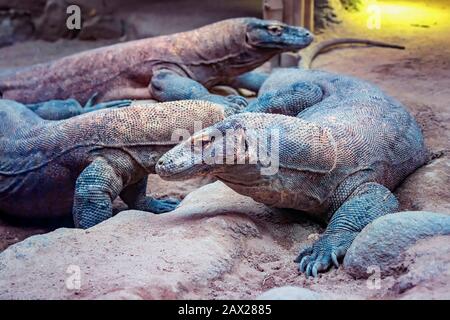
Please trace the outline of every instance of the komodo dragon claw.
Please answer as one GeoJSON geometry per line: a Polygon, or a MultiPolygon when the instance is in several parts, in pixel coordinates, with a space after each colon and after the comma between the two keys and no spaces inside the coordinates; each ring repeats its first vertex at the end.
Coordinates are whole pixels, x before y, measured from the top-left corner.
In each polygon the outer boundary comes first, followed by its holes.
{"type": "Polygon", "coordinates": [[[295,262],[299,263],[298,268],[299,272],[305,273],[306,277],[312,276],[317,277],[318,273],[328,270],[333,265],[337,268],[339,265],[338,259],[342,259],[351,243],[355,237],[357,233],[349,231],[342,231],[342,232],[330,234],[325,234],[311,246],[303,249],[295,260],[295,262]]]}

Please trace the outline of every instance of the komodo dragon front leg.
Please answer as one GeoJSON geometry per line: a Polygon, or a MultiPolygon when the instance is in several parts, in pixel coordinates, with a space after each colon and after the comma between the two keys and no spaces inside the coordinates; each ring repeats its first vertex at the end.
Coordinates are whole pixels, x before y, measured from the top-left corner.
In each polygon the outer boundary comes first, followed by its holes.
{"type": "Polygon", "coordinates": [[[79,176],[76,182],[73,207],[73,215],[75,227],[85,229],[93,226],[111,217],[112,217],[112,202],[119,194],[123,187],[123,179],[119,172],[104,158],[96,158],[89,166],[85,168],[79,176]]]}
{"type": "Polygon", "coordinates": [[[62,120],[86,113],[108,108],[117,108],[129,106],[132,101],[127,99],[121,100],[117,100],[94,104],[97,94],[94,94],[88,101],[84,107],[75,99],[59,100],[52,100],[34,104],[27,104],[26,106],[44,120],[62,120]]]}
{"type": "Polygon", "coordinates": [[[178,205],[180,201],[174,199],[160,200],[155,199],[146,195],[147,183],[148,177],[146,176],[138,182],[127,187],[120,193],[120,198],[127,204],[130,209],[134,209],[139,210],[152,212],[156,214],[162,213],[174,210],[178,205]]]}
{"type": "Polygon", "coordinates": [[[295,260],[299,265],[299,272],[306,272],[307,277],[312,276],[316,277],[319,271],[326,271],[333,263],[337,268],[339,265],[338,259],[342,259],[355,238],[362,229],[371,222],[380,216],[398,211],[399,204],[395,196],[385,187],[376,183],[366,183],[359,186],[343,204],[337,209],[325,231],[317,241],[312,245],[302,250],[295,260]]]}
{"type": "Polygon", "coordinates": [[[82,172],[76,180],[73,208],[73,214],[74,222],[76,227],[85,229],[93,226],[111,217],[113,212],[112,203],[119,194],[124,202],[132,209],[148,211],[155,213],[161,213],[173,210],[177,206],[179,202],[175,200],[156,200],[145,195],[146,189],[147,175],[143,172],[139,175],[143,177],[135,183],[127,184],[131,177],[130,163],[127,163],[125,156],[117,161],[100,157],[98,157],[87,167],[82,172]]]}
{"type": "Polygon", "coordinates": [[[302,111],[321,101],[324,95],[322,89],[317,85],[307,81],[299,81],[280,89],[276,88],[276,89],[269,90],[263,93],[256,99],[251,102],[242,112],[256,112],[282,114],[289,116],[297,116],[302,111]]]}
{"type": "Polygon", "coordinates": [[[230,115],[240,111],[242,109],[247,106],[247,101],[244,97],[232,95],[225,97],[219,95],[211,94],[203,85],[196,81],[186,77],[181,76],[168,69],[163,69],[156,71],[151,80],[149,87],[149,89],[153,97],[162,102],[181,100],[190,100],[194,99],[199,100],[204,100],[220,104],[225,106],[226,114],[230,115]]]}

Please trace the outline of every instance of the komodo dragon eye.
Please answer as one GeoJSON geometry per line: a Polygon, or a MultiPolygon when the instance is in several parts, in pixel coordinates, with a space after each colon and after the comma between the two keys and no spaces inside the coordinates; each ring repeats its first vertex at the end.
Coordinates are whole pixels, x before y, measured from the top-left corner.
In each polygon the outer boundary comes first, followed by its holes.
{"type": "Polygon", "coordinates": [[[267,29],[271,34],[276,35],[281,35],[281,34],[283,31],[283,27],[278,25],[270,25],[272,26],[268,26],[267,29]]]}
{"type": "Polygon", "coordinates": [[[203,136],[195,138],[191,138],[191,141],[192,145],[196,145],[197,143],[201,142],[202,146],[202,149],[204,149],[214,142],[215,141],[215,137],[214,136],[210,137],[206,135],[203,135],[203,136]]]}
{"type": "Polygon", "coordinates": [[[215,141],[215,137],[213,135],[210,139],[206,139],[202,141],[202,147],[205,148],[207,147],[215,141]]]}

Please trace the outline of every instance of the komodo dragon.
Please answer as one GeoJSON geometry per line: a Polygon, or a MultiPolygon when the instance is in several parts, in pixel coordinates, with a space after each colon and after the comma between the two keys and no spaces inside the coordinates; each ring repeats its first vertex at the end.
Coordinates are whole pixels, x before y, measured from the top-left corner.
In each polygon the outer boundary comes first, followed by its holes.
{"type": "Polygon", "coordinates": [[[235,18],[208,25],[191,31],[122,43],[76,54],[48,63],[41,64],[12,72],[0,77],[0,97],[18,101],[26,104],[42,102],[50,100],[74,98],[82,104],[86,103],[93,94],[98,94],[98,102],[122,99],[155,99],[159,101],[168,101],[188,99],[198,99],[221,103],[234,109],[241,108],[246,99],[238,96],[225,97],[209,94],[207,88],[229,81],[236,76],[254,69],[280,52],[298,50],[309,45],[313,39],[313,35],[304,28],[291,26],[275,21],[269,21],[253,18],[235,18]]]}
{"type": "Polygon", "coordinates": [[[175,130],[185,130],[184,136],[189,137],[196,127],[196,120],[206,127],[224,119],[224,106],[209,102],[193,100],[134,106],[120,109],[106,109],[60,121],[45,121],[20,103],[8,100],[0,100],[0,212],[21,219],[37,220],[51,218],[62,218],[72,213],[76,227],[88,228],[112,216],[112,202],[118,195],[131,208],[158,213],[174,210],[178,202],[171,200],[156,200],[146,195],[147,175],[154,172],[154,167],[158,158],[177,143],[175,130]]]}
{"type": "Polygon", "coordinates": [[[294,91],[283,96],[284,102],[267,111],[279,111],[293,115],[300,111],[297,117],[265,113],[240,113],[196,134],[161,157],[155,171],[164,179],[177,180],[203,174],[213,175],[238,192],[270,206],[300,210],[329,223],[325,231],[315,243],[301,251],[297,259],[299,270],[313,276],[328,269],[332,263],[337,265],[358,233],[369,223],[379,216],[397,211],[398,202],[391,191],[407,176],[426,161],[427,153],[421,131],[413,117],[396,101],[371,84],[354,78],[315,70],[288,69],[277,72],[266,81],[261,89],[281,86],[283,93],[290,84],[294,91]],[[267,169],[267,161],[261,161],[263,154],[274,149],[278,157],[270,157],[271,163],[279,164],[274,174],[263,174],[262,169],[267,169]],[[231,137],[246,142],[226,148],[223,134],[230,130],[231,137]],[[191,143],[202,142],[203,157],[199,152],[191,153],[191,143]],[[274,143],[266,145],[257,142],[259,137],[263,141],[271,132],[274,143]],[[244,164],[234,164],[240,155],[245,155],[244,164]],[[256,143],[258,146],[258,161],[249,161],[255,158],[256,143]]]}

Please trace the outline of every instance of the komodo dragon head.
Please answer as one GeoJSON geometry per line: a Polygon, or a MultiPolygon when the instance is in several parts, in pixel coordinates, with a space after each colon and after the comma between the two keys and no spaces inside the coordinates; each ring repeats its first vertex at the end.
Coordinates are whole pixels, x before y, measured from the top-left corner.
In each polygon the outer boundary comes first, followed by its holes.
{"type": "Polygon", "coordinates": [[[301,49],[307,47],[313,40],[313,34],[306,29],[301,27],[292,26],[273,20],[264,20],[253,18],[246,18],[244,22],[246,26],[245,35],[247,45],[258,48],[276,49],[280,49],[283,51],[292,51],[301,49]]]}
{"type": "Polygon", "coordinates": [[[329,130],[298,118],[281,115],[260,113],[250,113],[232,116],[208,128],[204,129],[171,150],[161,157],[156,167],[156,172],[165,180],[180,180],[199,175],[213,175],[238,192],[265,204],[283,207],[295,207],[302,206],[305,210],[314,206],[320,201],[313,193],[313,188],[309,188],[314,182],[313,176],[327,174],[336,167],[336,144],[329,130]]]}
{"type": "Polygon", "coordinates": [[[285,24],[277,21],[246,17],[223,20],[191,31],[178,34],[176,41],[177,54],[182,56],[190,77],[200,82],[208,88],[223,82],[224,78],[234,77],[258,67],[279,53],[298,50],[306,47],[314,40],[311,32],[304,28],[285,24]]]}

